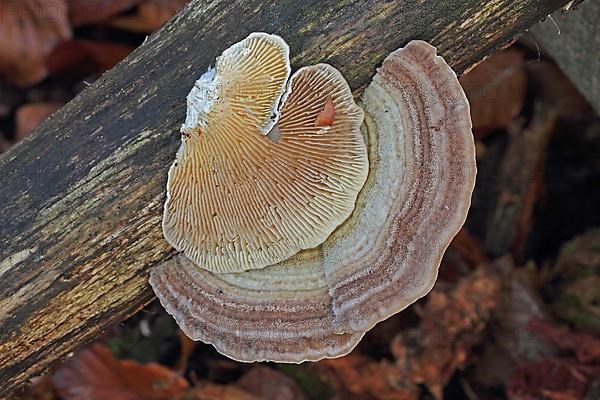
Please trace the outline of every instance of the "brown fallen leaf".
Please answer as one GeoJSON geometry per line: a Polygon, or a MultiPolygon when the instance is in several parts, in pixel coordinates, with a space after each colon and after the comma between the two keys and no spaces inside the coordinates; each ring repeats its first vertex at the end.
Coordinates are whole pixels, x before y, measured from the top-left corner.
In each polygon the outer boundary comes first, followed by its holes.
{"type": "Polygon", "coordinates": [[[555,325],[546,321],[533,318],[528,325],[528,329],[543,340],[556,346],[561,350],[573,352],[578,362],[585,363],[596,363],[600,364],[600,340],[590,335],[575,332],[565,327],[555,325]]]}
{"type": "Polygon", "coordinates": [[[145,0],[138,6],[136,15],[119,16],[111,21],[110,25],[116,28],[137,32],[144,32],[149,33],[156,30],[178,12],[187,2],[187,0],[145,0]]]}
{"type": "Polygon", "coordinates": [[[67,3],[69,11],[69,18],[73,26],[79,27],[79,26],[95,24],[106,21],[108,19],[138,4],[142,0],[67,0],[67,3]]]}
{"type": "Polygon", "coordinates": [[[187,381],[176,373],[156,363],[142,365],[130,360],[121,360],[115,359],[107,348],[100,344],[95,344],[90,347],[77,353],[74,357],[68,360],[57,370],[52,379],[57,391],[64,400],[167,400],[180,398],[185,392],[188,387],[187,381]]]}
{"type": "Polygon", "coordinates": [[[525,363],[517,366],[508,384],[507,394],[510,400],[536,400],[540,399],[557,400],[579,400],[583,398],[593,378],[600,373],[600,368],[577,363],[570,359],[551,358],[536,362],[525,363]]]}
{"type": "Polygon", "coordinates": [[[362,399],[385,400],[415,400],[419,398],[420,391],[417,385],[405,375],[405,371],[388,361],[375,361],[359,354],[352,353],[347,356],[335,359],[324,360],[316,364],[315,367],[321,375],[325,376],[335,389],[334,399],[362,399]]]}
{"type": "Polygon", "coordinates": [[[533,262],[517,267],[511,256],[507,255],[494,262],[494,271],[498,271],[502,285],[499,305],[494,311],[489,330],[480,352],[481,356],[477,359],[476,366],[472,371],[476,382],[489,387],[499,387],[505,385],[508,381],[517,365],[524,362],[538,361],[542,355],[553,354],[554,347],[542,341],[527,329],[529,322],[532,318],[546,318],[548,314],[543,299],[539,296],[538,275],[538,269],[533,262]]]}
{"type": "Polygon", "coordinates": [[[111,42],[84,40],[73,40],[66,41],[57,46],[47,59],[47,67],[51,75],[67,75],[71,78],[74,77],[83,77],[93,74],[100,74],[113,67],[135,49],[131,46],[111,42]]]}
{"type": "Polygon", "coordinates": [[[23,105],[17,109],[15,119],[16,130],[15,135],[15,141],[19,141],[23,139],[28,135],[51,115],[59,109],[64,104],[56,102],[43,102],[41,103],[31,103],[23,105]]]}
{"type": "Polygon", "coordinates": [[[194,388],[187,392],[180,400],[257,400],[261,399],[250,394],[234,386],[228,385],[223,385],[208,383],[194,388]]]}
{"type": "Polygon", "coordinates": [[[581,400],[600,374],[600,340],[589,335],[577,333],[565,327],[560,326],[538,319],[532,319],[527,328],[544,341],[550,343],[555,346],[562,352],[562,356],[549,356],[538,361],[522,363],[516,367],[509,381],[507,393],[510,400],[533,400],[541,398],[555,400],[581,400]]]}
{"type": "Polygon", "coordinates": [[[520,50],[510,49],[495,53],[460,77],[460,82],[467,95],[471,108],[471,115],[476,136],[480,138],[493,129],[504,128],[520,113],[525,99],[527,78],[524,66],[524,55],[520,50]]]}
{"type": "Polygon", "coordinates": [[[67,15],[67,9],[64,0],[0,0],[0,55],[0,77],[10,83],[23,87],[39,82],[47,76],[47,70],[45,66],[45,58],[59,42],[71,39],[71,31],[67,15]]]}
{"type": "Polygon", "coordinates": [[[295,382],[291,378],[276,370],[262,365],[258,365],[250,369],[236,384],[236,386],[251,394],[252,394],[263,400],[307,400],[306,396],[295,382]]]}
{"type": "Polygon", "coordinates": [[[489,268],[481,267],[468,276],[462,279],[450,290],[436,288],[429,294],[423,312],[423,318],[420,327],[400,334],[393,340],[391,349],[396,359],[396,364],[406,378],[416,384],[425,384],[436,399],[441,399],[443,388],[457,369],[465,365],[472,347],[481,342],[486,325],[499,301],[500,283],[499,277],[489,268]]]}

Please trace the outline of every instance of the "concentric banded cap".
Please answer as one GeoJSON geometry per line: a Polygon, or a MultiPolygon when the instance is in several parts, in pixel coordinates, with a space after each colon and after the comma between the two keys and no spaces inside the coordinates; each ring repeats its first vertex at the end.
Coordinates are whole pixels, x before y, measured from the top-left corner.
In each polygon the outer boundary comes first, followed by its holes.
{"type": "Polygon", "coordinates": [[[302,251],[282,262],[262,269],[239,273],[217,274],[204,270],[180,255],[166,262],[151,273],[150,283],[161,302],[187,335],[194,339],[211,343],[222,353],[237,360],[293,362],[340,356],[349,352],[358,342],[364,333],[377,323],[402,310],[432,289],[444,251],[465,221],[476,176],[475,156],[468,102],[455,74],[431,45],[421,41],[414,41],[388,55],[364,94],[365,123],[363,129],[368,145],[370,164],[368,178],[359,194],[353,214],[318,247],[302,251]]]}

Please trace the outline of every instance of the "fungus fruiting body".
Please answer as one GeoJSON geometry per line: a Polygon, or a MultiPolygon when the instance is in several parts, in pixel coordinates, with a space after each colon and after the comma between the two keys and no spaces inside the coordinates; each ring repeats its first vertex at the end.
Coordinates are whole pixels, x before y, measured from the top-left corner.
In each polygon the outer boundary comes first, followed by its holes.
{"type": "Polygon", "coordinates": [[[211,69],[197,81],[188,97],[188,112],[182,130],[183,144],[170,170],[163,222],[164,236],[170,244],[201,267],[219,273],[258,269],[283,261],[303,249],[315,247],[322,243],[351,213],[358,193],[367,176],[368,164],[365,144],[360,132],[364,112],[354,103],[349,87],[339,72],[329,65],[321,64],[300,69],[288,80],[290,70],[287,46],[280,37],[264,34],[254,34],[226,50],[217,60],[215,70],[211,69]],[[328,112],[326,125],[315,124],[325,108],[328,112]]]}
{"type": "MultiPolygon", "coordinates": [[[[468,103],[455,74],[428,43],[413,40],[405,47],[389,54],[361,98],[365,114],[362,134],[367,144],[369,164],[368,175],[349,218],[335,229],[323,242],[264,268],[235,273],[213,273],[181,254],[168,261],[152,272],[150,281],[163,306],[172,314],[184,332],[193,339],[211,343],[223,354],[240,361],[271,360],[281,362],[299,362],[343,355],[349,352],[376,323],[400,311],[429,292],[435,281],[443,253],[465,220],[476,175],[474,149],[468,103]]],[[[314,139],[331,134],[341,118],[349,118],[339,96],[320,95],[311,115],[306,117],[315,130],[314,139]]],[[[275,125],[281,130],[280,142],[285,141],[286,101],[294,101],[294,77],[292,89],[281,110],[281,117],[275,125]]],[[[299,70],[306,74],[315,66],[299,70]]],[[[334,71],[319,65],[318,69],[334,71]]]]}

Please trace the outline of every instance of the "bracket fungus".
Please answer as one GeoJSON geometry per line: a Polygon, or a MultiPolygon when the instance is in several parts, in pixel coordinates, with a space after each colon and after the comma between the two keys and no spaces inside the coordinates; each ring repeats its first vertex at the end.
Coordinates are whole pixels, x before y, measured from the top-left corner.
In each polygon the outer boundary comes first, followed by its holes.
{"type": "Polygon", "coordinates": [[[188,111],[182,129],[182,145],[169,172],[163,222],[164,236],[171,245],[197,264],[210,271],[220,273],[262,268],[283,261],[301,250],[318,246],[349,216],[368,173],[367,151],[360,129],[364,113],[354,102],[350,89],[341,74],[333,67],[323,64],[302,68],[289,79],[290,67],[288,46],[279,36],[253,32],[249,37],[225,50],[216,62],[216,66],[200,77],[187,97],[188,111]]]}
{"type": "MultiPolygon", "coordinates": [[[[402,310],[430,291],[436,279],[441,259],[447,247],[466,219],[476,175],[475,156],[468,102],[455,74],[430,45],[422,41],[412,41],[405,47],[393,52],[386,58],[361,98],[365,114],[362,134],[367,144],[369,164],[368,175],[349,218],[335,229],[324,242],[263,268],[234,273],[215,273],[180,253],[151,272],[150,283],[163,305],[190,338],[213,344],[218,351],[236,360],[253,361],[302,362],[347,354],[375,324],[402,310]]],[[[333,108],[327,96],[322,96],[316,126],[347,117],[339,109],[339,97],[333,94],[333,108]]],[[[286,102],[295,94],[292,79],[292,91],[281,110],[280,130],[286,117],[286,102]]]]}

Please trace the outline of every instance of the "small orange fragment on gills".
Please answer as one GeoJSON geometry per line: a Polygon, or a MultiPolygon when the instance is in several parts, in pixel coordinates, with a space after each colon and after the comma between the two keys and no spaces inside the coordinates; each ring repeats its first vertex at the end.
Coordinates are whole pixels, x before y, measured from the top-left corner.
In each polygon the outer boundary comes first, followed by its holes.
{"type": "Polygon", "coordinates": [[[331,96],[329,96],[325,104],[324,109],[320,113],[316,119],[315,126],[332,126],[333,124],[335,113],[335,108],[331,96]]]}

